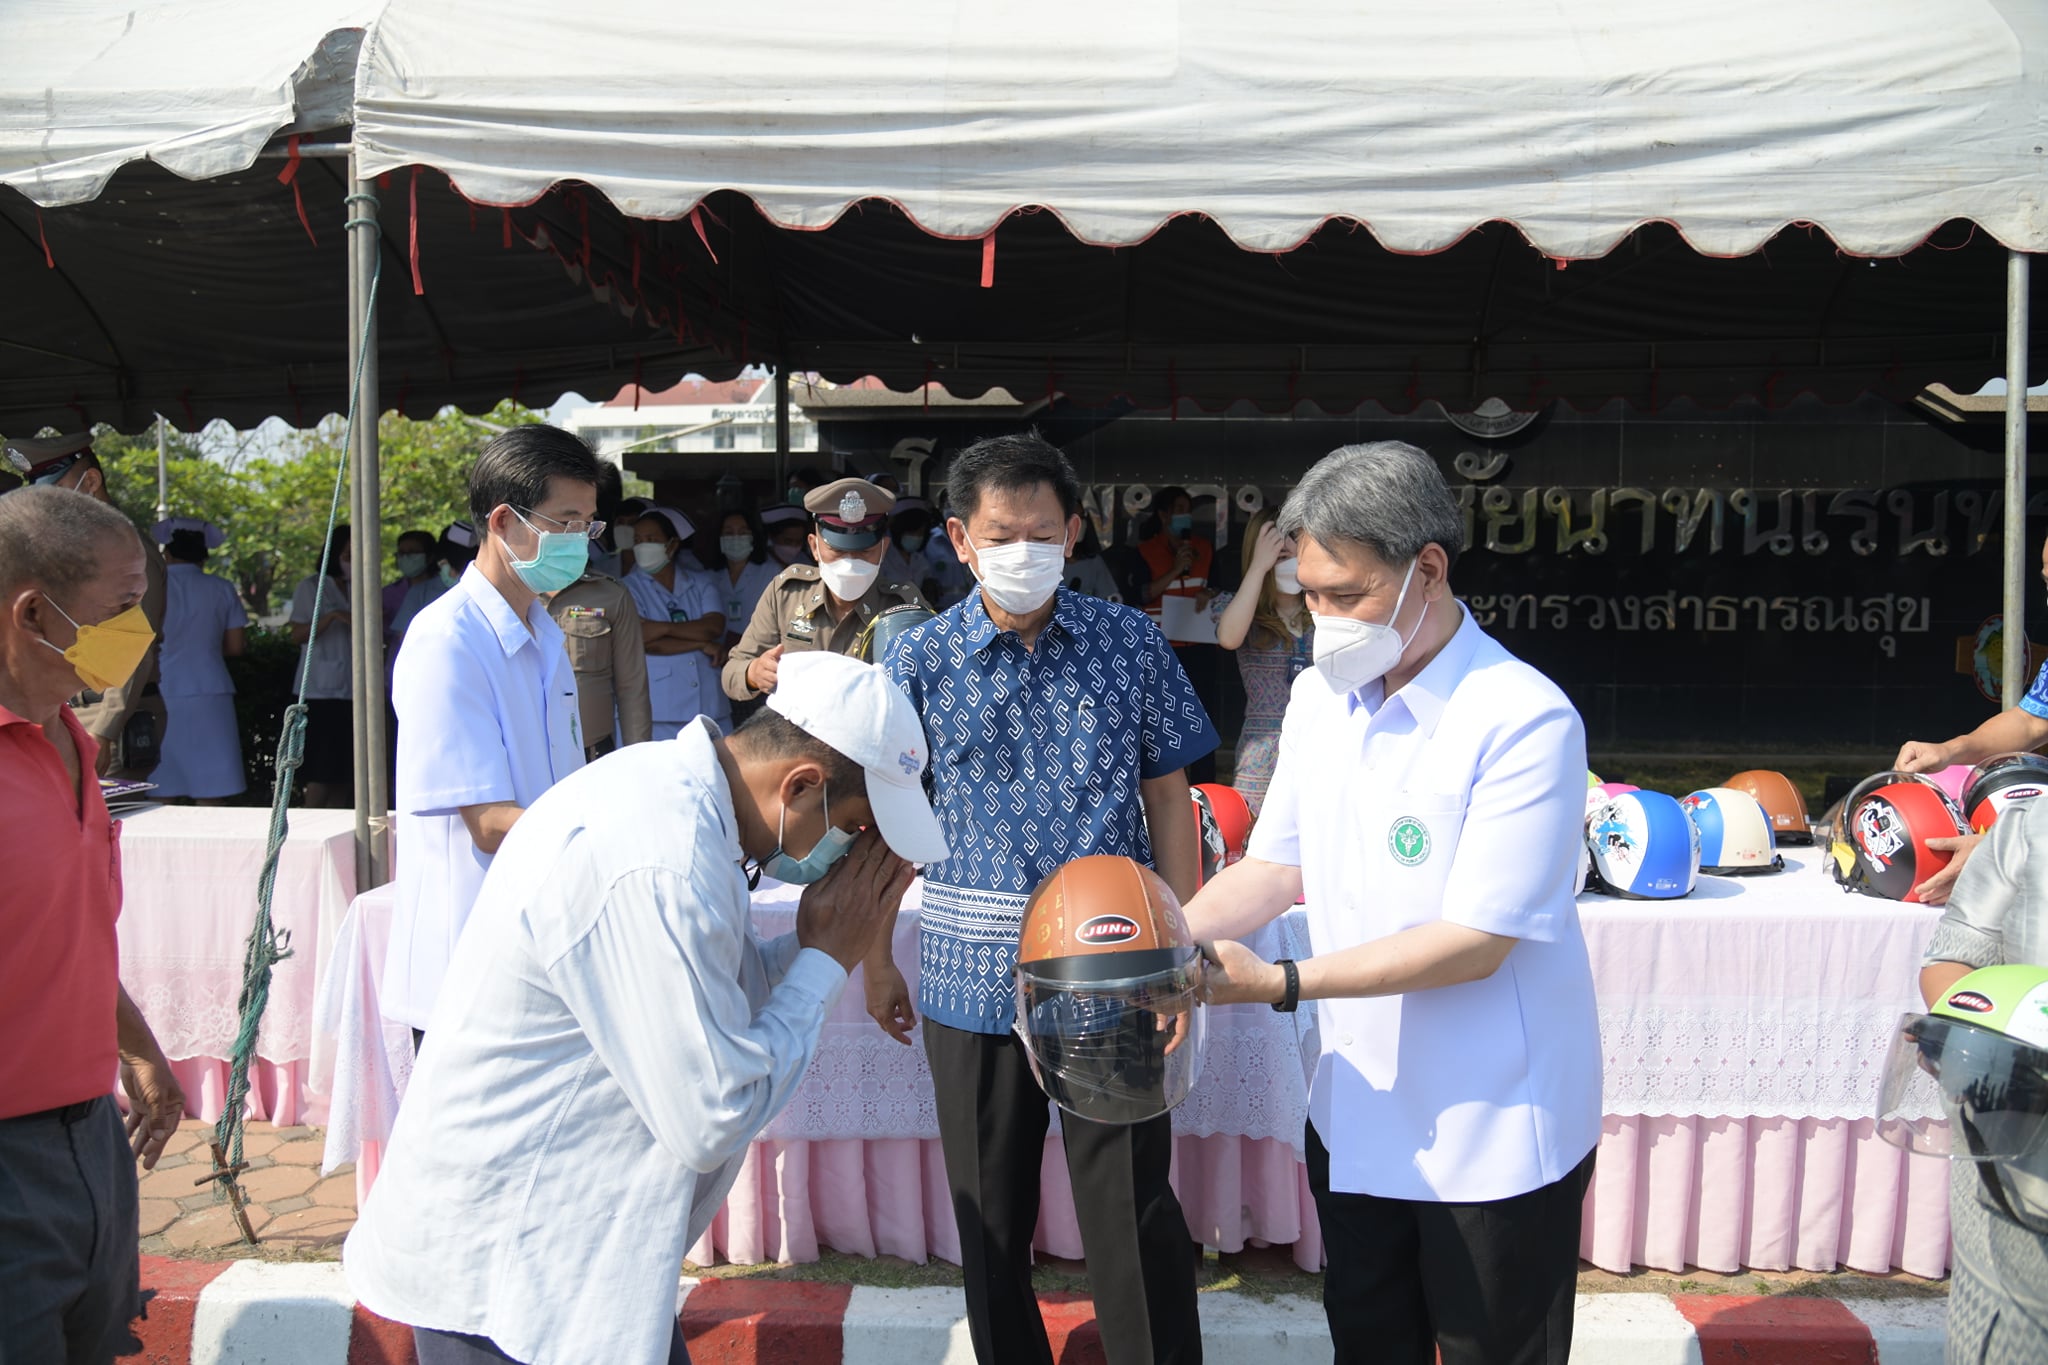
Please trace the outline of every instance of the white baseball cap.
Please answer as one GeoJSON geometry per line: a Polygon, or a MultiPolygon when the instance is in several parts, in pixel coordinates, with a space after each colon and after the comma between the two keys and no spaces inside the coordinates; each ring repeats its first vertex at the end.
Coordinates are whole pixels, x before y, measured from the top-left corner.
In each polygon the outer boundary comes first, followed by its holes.
{"type": "Polygon", "coordinates": [[[927,739],[919,716],[910,701],[881,668],[826,650],[783,655],[767,707],[864,768],[869,800],[882,838],[894,853],[915,864],[943,861],[950,853],[921,781],[928,762],[927,739]]]}

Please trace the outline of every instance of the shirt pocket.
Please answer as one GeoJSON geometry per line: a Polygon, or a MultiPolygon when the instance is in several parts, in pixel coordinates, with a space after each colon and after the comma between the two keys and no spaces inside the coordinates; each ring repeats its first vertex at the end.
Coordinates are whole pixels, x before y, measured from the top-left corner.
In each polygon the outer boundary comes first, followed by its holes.
{"type": "Polygon", "coordinates": [[[560,623],[572,668],[579,673],[605,672],[610,662],[612,624],[607,618],[583,616],[566,618],[560,623]]]}
{"type": "Polygon", "coordinates": [[[1440,917],[1443,890],[1458,849],[1468,802],[1464,796],[1427,792],[1399,791],[1388,794],[1379,804],[1374,818],[1358,836],[1367,843],[1368,865],[1373,867],[1404,926],[1429,922],[1440,917]]]}

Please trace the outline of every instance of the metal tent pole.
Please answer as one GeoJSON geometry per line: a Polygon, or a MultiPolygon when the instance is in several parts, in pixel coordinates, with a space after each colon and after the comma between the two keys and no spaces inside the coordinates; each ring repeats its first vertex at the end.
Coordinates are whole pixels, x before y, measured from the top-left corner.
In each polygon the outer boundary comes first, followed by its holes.
{"type": "Polygon", "coordinates": [[[378,423],[381,407],[378,372],[378,322],[372,305],[381,240],[375,183],[359,176],[351,155],[347,221],[350,344],[349,371],[352,381],[360,365],[361,383],[349,456],[351,468],[351,625],[354,737],[356,865],[358,892],[380,885],[389,879],[388,815],[390,808],[386,734],[386,698],[381,605],[381,509],[378,423]]]}
{"type": "Polygon", "coordinates": [[[157,497],[156,514],[158,521],[166,520],[169,515],[167,500],[167,441],[166,424],[162,414],[157,414],[157,497]]]}
{"type": "Polygon", "coordinates": [[[779,362],[774,372],[776,475],[778,492],[786,484],[791,466],[790,401],[787,365],[779,362]]]}
{"type": "Polygon", "coordinates": [[[2006,355],[2007,367],[2005,492],[2004,501],[2003,665],[2000,696],[2006,707],[2014,706],[2028,687],[2024,606],[2027,592],[2027,476],[2030,256],[2015,249],[2009,253],[2006,355]]]}

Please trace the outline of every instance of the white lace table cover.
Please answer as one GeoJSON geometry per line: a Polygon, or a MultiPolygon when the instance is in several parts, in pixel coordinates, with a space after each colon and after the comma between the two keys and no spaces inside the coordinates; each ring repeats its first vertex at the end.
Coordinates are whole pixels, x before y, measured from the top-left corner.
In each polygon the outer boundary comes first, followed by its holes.
{"type": "MultiPolygon", "coordinates": [[[[118,928],[122,980],[170,1058],[228,1058],[238,1031],[245,948],[257,907],[257,886],[268,836],[269,812],[260,808],[161,808],[125,818],[121,833],[124,904],[118,928]]],[[[323,921],[338,922],[354,894],[353,814],[345,810],[294,810],[280,856],[272,903],[273,922],[289,932],[291,956],[275,967],[257,1049],[260,1058],[277,1063],[304,1061],[311,1057],[323,921]]]]}

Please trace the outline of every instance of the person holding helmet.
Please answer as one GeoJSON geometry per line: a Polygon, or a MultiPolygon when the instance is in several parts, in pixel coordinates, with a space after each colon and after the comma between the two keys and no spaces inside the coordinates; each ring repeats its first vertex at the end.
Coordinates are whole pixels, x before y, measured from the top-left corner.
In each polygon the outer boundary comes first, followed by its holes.
{"type": "MultiPolygon", "coordinates": [[[[2048,663],[2044,663],[2026,694],[2017,703],[1997,713],[1969,732],[1939,743],[1909,740],[1901,748],[1892,766],[1899,771],[1930,774],[1955,765],[1976,765],[2000,754],[2033,751],[2048,744],[2048,663]]],[[[1936,849],[1955,855],[1942,870],[1914,890],[1920,903],[1939,905],[1946,902],[1957,879],[1983,836],[1973,833],[1937,840],[1936,849]]],[[[2048,584],[2048,541],[2044,541],[2042,552],[2042,578],[2048,584]]],[[[2010,644],[2024,647],[2017,637],[2010,644]]]]}
{"type": "Polygon", "coordinates": [[[1561,690],[1485,634],[1452,592],[1449,577],[1463,542],[1463,518],[1434,460],[1405,442],[1345,446],[1310,468],[1283,506],[1278,529],[1299,547],[1296,574],[1314,622],[1314,667],[1295,681],[1283,725],[1277,769],[1243,860],[1222,870],[1185,908],[1195,938],[1207,942],[1210,1003],[1266,1002],[1283,1011],[1317,1000],[1321,1046],[1303,1143],[1328,1255],[1323,1296],[1337,1359],[1452,1365],[1565,1365],[1571,1346],[1581,1210],[1601,1129],[1601,1051],[1590,964],[1574,902],[1586,801],[1584,724],[1561,690]],[[1268,964],[1238,942],[1305,896],[1314,957],[1268,964]]]}
{"type": "Polygon", "coordinates": [[[915,710],[880,670],[833,654],[793,656],[770,702],[729,738],[701,716],[670,742],[629,746],[567,778],[527,809],[500,849],[454,955],[378,1181],[344,1247],[345,1270],[363,1304],[413,1328],[421,1365],[461,1362],[687,1362],[675,1312],[684,1252],[718,1214],[752,1141],[793,1095],[816,1050],[828,1012],[906,889],[915,863],[943,860],[949,849],[920,783],[930,755],[915,710]],[[763,944],[753,935],[749,885],[762,874],[804,886],[793,933],[763,944]]]}
{"type": "MultiPolygon", "coordinates": [[[[1960,1163],[1951,1170],[1950,1215],[1953,1243],[1947,1360],[1986,1365],[2017,1365],[2048,1360],[2048,1198],[2031,1211],[2000,1192],[1995,1172],[1974,1172],[1960,1163]]],[[[2048,806],[2024,801],[2001,814],[1954,885],[1945,910],[1926,948],[1919,984],[1923,1000],[1939,1011],[1978,970],[2013,964],[2048,964],[2048,806]]],[[[2036,1153],[2048,1152],[2048,1137],[2034,1138],[2036,1153]]],[[[2048,1171],[2035,1166],[2036,1189],[2048,1171]]],[[[2048,1087],[2048,1077],[2035,1075],[2034,1084],[2048,1087]]]]}

